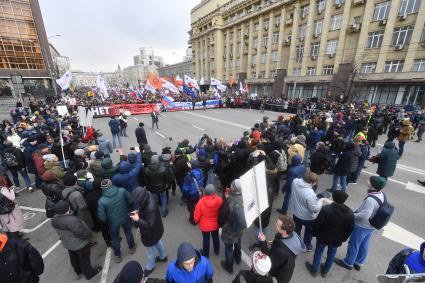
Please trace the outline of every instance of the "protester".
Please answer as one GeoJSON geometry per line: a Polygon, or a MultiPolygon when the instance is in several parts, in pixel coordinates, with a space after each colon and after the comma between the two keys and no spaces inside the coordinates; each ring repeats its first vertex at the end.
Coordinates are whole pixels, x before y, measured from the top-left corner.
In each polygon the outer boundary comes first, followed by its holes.
{"type": "Polygon", "coordinates": [[[124,188],[130,193],[135,188],[139,185],[139,173],[142,169],[142,160],[141,154],[139,151],[135,156],[135,161],[132,165],[129,161],[121,161],[119,164],[119,168],[117,173],[111,179],[114,186],[124,188]]]}
{"type": "Polygon", "coordinates": [[[331,191],[335,191],[337,188],[338,182],[340,182],[342,192],[346,192],[347,190],[347,178],[350,173],[351,166],[354,158],[354,145],[353,143],[349,143],[345,145],[343,153],[340,155],[334,169],[333,181],[331,191]]]}
{"type": "Polygon", "coordinates": [[[18,204],[16,200],[15,187],[8,187],[2,186],[0,193],[0,225],[2,230],[7,233],[8,237],[13,238],[11,237],[18,238],[20,232],[24,227],[24,220],[21,209],[18,204]]]}
{"type": "Polygon", "coordinates": [[[119,145],[121,149],[122,147],[121,138],[121,134],[120,123],[115,118],[115,116],[111,116],[111,118],[108,124],[110,128],[113,140],[113,147],[116,148],[116,141],[118,138],[119,145]]]}
{"type": "Polygon", "coordinates": [[[3,163],[7,168],[13,177],[13,181],[16,187],[20,187],[20,183],[18,173],[22,176],[29,191],[32,192],[33,190],[29,177],[26,170],[26,165],[24,155],[20,148],[16,148],[10,140],[4,142],[5,150],[3,156],[4,161],[3,163]]]}
{"type": "Polygon", "coordinates": [[[382,151],[377,156],[376,160],[378,164],[377,174],[382,177],[386,178],[391,177],[393,176],[397,165],[397,162],[400,156],[399,153],[395,147],[395,143],[393,141],[390,141],[386,142],[382,151]]]}
{"type": "Polygon", "coordinates": [[[188,164],[190,171],[185,175],[182,190],[183,195],[186,199],[186,203],[189,214],[189,221],[192,225],[196,225],[194,218],[194,213],[195,207],[197,203],[202,195],[204,186],[203,172],[199,167],[199,162],[196,160],[188,164]]]}
{"type": "Polygon", "coordinates": [[[404,150],[405,143],[411,139],[412,139],[414,133],[414,129],[411,125],[411,123],[409,119],[406,119],[402,121],[402,128],[400,129],[398,138],[399,142],[399,152],[400,158],[402,157],[404,150]]]}
{"type": "Polygon", "coordinates": [[[235,278],[231,283],[240,283],[244,282],[249,283],[272,283],[273,279],[271,275],[268,274],[271,268],[272,264],[270,258],[265,254],[261,252],[255,251],[251,258],[252,264],[252,268],[249,270],[240,270],[235,278]]]}
{"type": "Polygon", "coordinates": [[[159,112],[158,112],[153,109],[150,115],[151,115],[152,123],[152,130],[154,129],[154,125],[156,125],[156,128],[159,129],[158,125],[159,119],[159,112]]]}
{"type": "Polygon", "coordinates": [[[136,261],[130,261],[126,263],[118,274],[113,283],[161,283],[165,282],[165,281],[161,279],[147,278],[141,265],[136,261]]]}
{"type": "Polygon", "coordinates": [[[425,273],[425,241],[420,246],[419,250],[408,248],[404,249],[395,255],[391,260],[387,269],[386,274],[410,274],[425,273]]]}
{"type": "Polygon", "coordinates": [[[135,133],[137,141],[137,142],[139,145],[140,150],[142,150],[144,149],[144,145],[148,144],[148,143],[145,130],[144,127],[144,123],[142,122],[140,122],[138,128],[136,128],[135,133]]]}

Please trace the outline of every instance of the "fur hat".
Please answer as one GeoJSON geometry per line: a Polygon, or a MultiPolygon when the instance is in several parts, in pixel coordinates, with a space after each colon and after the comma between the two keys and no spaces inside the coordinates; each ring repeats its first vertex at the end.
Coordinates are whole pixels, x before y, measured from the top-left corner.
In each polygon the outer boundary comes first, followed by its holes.
{"type": "Polygon", "coordinates": [[[206,195],[212,195],[216,193],[216,189],[214,185],[212,184],[208,184],[204,189],[205,196],[206,195]]]}
{"type": "Polygon", "coordinates": [[[77,156],[82,156],[83,157],[85,153],[83,149],[78,149],[74,150],[74,155],[77,156]]]}

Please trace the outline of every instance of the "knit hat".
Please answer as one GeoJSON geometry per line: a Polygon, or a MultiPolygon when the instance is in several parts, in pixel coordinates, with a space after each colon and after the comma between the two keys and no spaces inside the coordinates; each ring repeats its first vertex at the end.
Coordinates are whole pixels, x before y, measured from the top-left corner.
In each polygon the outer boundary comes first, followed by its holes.
{"type": "Polygon", "coordinates": [[[236,195],[240,195],[241,193],[241,183],[240,179],[235,179],[231,184],[231,194],[236,195]]]}
{"type": "Polygon", "coordinates": [[[255,272],[260,275],[263,276],[267,275],[271,268],[271,261],[269,257],[265,254],[259,251],[256,251],[252,256],[252,265],[255,272]]]}
{"type": "Polygon", "coordinates": [[[159,155],[153,155],[151,158],[151,164],[158,164],[159,162],[159,155]]]}
{"type": "Polygon", "coordinates": [[[77,156],[84,156],[84,152],[85,153],[83,149],[78,149],[74,150],[74,155],[77,156]]]}
{"type": "Polygon", "coordinates": [[[145,144],[143,148],[144,152],[151,152],[151,146],[149,144],[145,144]]]}
{"type": "Polygon", "coordinates": [[[335,202],[339,204],[344,204],[344,203],[348,197],[348,194],[340,190],[337,190],[332,193],[332,197],[335,202]]]}
{"type": "Polygon", "coordinates": [[[387,182],[387,179],[379,176],[371,176],[369,180],[370,183],[373,188],[379,191],[383,189],[385,186],[387,182]]]}
{"type": "Polygon", "coordinates": [[[104,155],[103,151],[96,151],[95,153],[95,157],[96,159],[100,159],[104,157],[104,155]]]}
{"type": "Polygon", "coordinates": [[[50,162],[52,162],[57,158],[55,154],[46,154],[44,155],[43,156],[43,160],[50,162]]]}
{"type": "Polygon", "coordinates": [[[142,281],[144,272],[142,266],[136,261],[128,261],[123,267],[121,271],[118,275],[116,280],[113,282],[120,283],[139,283],[142,281]]]}
{"type": "Polygon", "coordinates": [[[66,174],[63,178],[63,182],[65,186],[73,186],[75,185],[77,181],[77,177],[75,175],[71,174],[66,174]]]}
{"type": "Polygon", "coordinates": [[[306,140],[306,137],[303,135],[298,135],[297,137],[297,141],[303,144],[305,144],[306,140]]]}
{"type": "Polygon", "coordinates": [[[204,189],[205,196],[206,195],[212,195],[216,193],[216,189],[214,185],[212,184],[208,184],[204,189]]]}
{"type": "Polygon", "coordinates": [[[59,200],[54,206],[54,209],[55,213],[60,215],[64,214],[69,211],[70,207],[68,202],[63,200],[59,200]]]}
{"type": "Polygon", "coordinates": [[[102,179],[101,186],[102,190],[104,190],[112,186],[112,183],[110,179],[104,179],[103,181],[102,179]]]}

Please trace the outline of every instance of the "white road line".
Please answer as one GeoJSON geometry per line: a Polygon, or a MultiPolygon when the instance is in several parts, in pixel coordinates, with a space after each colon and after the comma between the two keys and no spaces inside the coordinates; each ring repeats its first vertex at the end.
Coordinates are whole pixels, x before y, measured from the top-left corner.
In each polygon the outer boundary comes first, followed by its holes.
{"type": "Polygon", "coordinates": [[[192,125],[193,127],[202,131],[205,131],[205,129],[198,127],[194,125],[192,125]]]}
{"type": "Polygon", "coordinates": [[[161,113],[160,116],[167,117],[168,117],[168,115],[164,114],[161,113]]]}
{"type": "Polygon", "coordinates": [[[402,170],[411,172],[416,174],[425,175],[425,171],[423,170],[422,170],[412,167],[401,164],[397,164],[397,168],[402,170]]]}
{"type": "Polygon", "coordinates": [[[164,135],[157,131],[155,131],[156,134],[163,138],[166,138],[164,135]]]}
{"type": "MultiPolygon", "coordinates": [[[[391,178],[388,178],[388,180],[399,184],[405,186],[408,184],[391,178]]],[[[363,172],[370,175],[378,176],[378,174],[364,170],[361,171],[363,172]]]]}
{"type": "Polygon", "coordinates": [[[252,262],[249,256],[241,249],[241,258],[249,268],[251,268],[252,262]]]}
{"type": "Polygon", "coordinates": [[[220,112],[211,110],[210,112],[217,114],[222,114],[220,112]]]}
{"type": "Polygon", "coordinates": [[[45,209],[37,208],[29,207],[25,206],[21,206],[19,205],[20,208],[26,210],[41,212],[44,212],[45,214],[46,210],[45,209]]]}
{"type": "Polygon", "coordinates": [[[424,187],[420,185],[418,185],[409,181],[408,182],[406,186],[406,189],[412,191],[420,193],[425,194],[425,187],[424,187]]]}
{"type": "Polygon", "coordinates": [[[229,125],[234,127],[241,128],[245,130],[252,128],[249,126],[244,125],[227,121],[220,119],[207,116],[195,113],[184,111],[181,112],[183,113],[194,116],[199,117],[210,120],[218,122],[229,125]]]}
{"type": "Polygon", "coordinates": [[[41,227],[46,223],[50,221],[52,219],[47,218],[49,219],[45,219],[44,221],[33,228],[31,229],[22,229],[21,232],[26,233],[31,233],[37,230],[41,227]]]}
{"type": "Polygon", "coordinates": [[[111,249],[112,248],[108,247],[106,253],[104,264],[102,270],[100,283],[106,283],[107,281],[108,273],[110,264],[111,256],[111,249]]]}
{"type": "Polygon", "coordinates": [[[42,256],[43,260],[45,258],[61,243],[61,240],[58,241],[43,254],[42,256]]]}
{"type": "Polygon", "coordinates": [[[383,231],[382,236],[395,242],[399,243],[403,245],[411,248],[418,249],[421,244],[425,241],[424,239],[408,231],[400,226],[395,224],[396,223],[389,222],[383,229],[383,231]]]}
{"type": "Polygon", "coordinates": [[[133,117],[134,120],[139,121],[139,119],[135,117],[133,117]]]}

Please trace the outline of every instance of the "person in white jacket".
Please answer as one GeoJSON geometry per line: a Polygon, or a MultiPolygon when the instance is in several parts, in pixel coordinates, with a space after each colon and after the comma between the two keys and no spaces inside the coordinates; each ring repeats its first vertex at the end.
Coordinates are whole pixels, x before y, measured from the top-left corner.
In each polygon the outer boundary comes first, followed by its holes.
{"type": "Polygon", "coordinates": [[[320,180],[318,175],[309,171],[310,172],[305,173],[304,177],[295,179],[292,184],[292,189],[289,206],[292,213],[295,224],[295,231],[300,235],[303,225],[305,229],[303,241],[306,246],[308,251],[312,251],[312,229],[313,223],[322,207],[323,199],[318,199],[312,187],[320,180]]]}
{"type": "Polygon", "coordinates": [[[21,137],[17,134],[16,129],[12,127],[11,129],[10,127],[10,133],[11,133],[7,138],[8,142],[9,140],[15,148],[20,148],[21,146],[21,137]]]}

